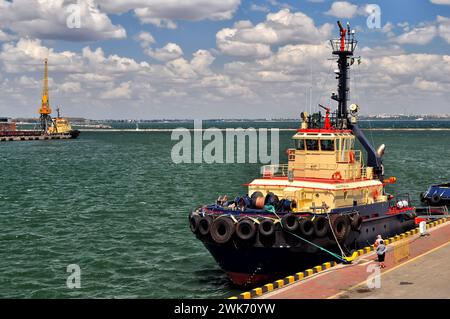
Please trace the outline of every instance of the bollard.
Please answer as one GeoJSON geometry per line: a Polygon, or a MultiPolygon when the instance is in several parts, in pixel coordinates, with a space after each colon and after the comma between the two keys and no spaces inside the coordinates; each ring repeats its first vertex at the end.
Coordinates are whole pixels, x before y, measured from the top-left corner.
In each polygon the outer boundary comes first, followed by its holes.
{"type": "Polygon", "coordinates": [[[427,226],[425,221],[421,221],[419,224],[419,228],[420,236],[425,236],[427,233],[426,228],[427,230],[427,226]]]}

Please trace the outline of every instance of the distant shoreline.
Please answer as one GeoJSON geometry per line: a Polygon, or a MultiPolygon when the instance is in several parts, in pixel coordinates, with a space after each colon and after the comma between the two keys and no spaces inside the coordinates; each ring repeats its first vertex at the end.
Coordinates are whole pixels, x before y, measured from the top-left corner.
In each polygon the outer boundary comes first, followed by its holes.
{"type": "MultiPolygon", "coordinates": [[[[80,128],[79,130],[82,132],[133,132],[137,133],[146,132],[172,132],[178,128],[168,129],[138,129],[140,130],[132,129],[84,129],[80,128]]],[[[364,131],[450,131],[450,128],[365,128],[364,131]]],[[[294,132],[298,129],[291,128],[278,128],[279,131],[289,131],[294,132]]],[[[206,128],[209,130],[225,131],[227,128],[206,128]]],[[[192,129],[186,128],[186,130],[191,131],[199,131],[199,129],[192,129]]],[[[200,129],[203,131],[207,129],[200,129]]]]}

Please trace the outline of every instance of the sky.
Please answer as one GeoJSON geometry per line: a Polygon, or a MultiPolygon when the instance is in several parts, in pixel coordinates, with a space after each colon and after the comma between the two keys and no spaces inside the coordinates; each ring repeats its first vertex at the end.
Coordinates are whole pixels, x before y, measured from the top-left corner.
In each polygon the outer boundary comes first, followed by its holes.
{"type": "Polygon", "coordinates": [[[63,115],[96,119],[199,119],[222,118],[298,118],[301,111],[316,111],[318,103],[336,108],[330,96],[337,84],[333,71],[337,68],[328,40],[338,37],[337,19],[350,24],[358,40],[355,56],[361,56],[361,63],[352,65],[350,101],[359,105],[362,114],[450,114],[450,0],[409,0],[355,1],[299,0],[295,1],[267,0],[0,0],[0,116],[17,117],[35,117],[40,104],[44,58],[49,60],[50,103],[54,109],[60,105],[63,115]]]}

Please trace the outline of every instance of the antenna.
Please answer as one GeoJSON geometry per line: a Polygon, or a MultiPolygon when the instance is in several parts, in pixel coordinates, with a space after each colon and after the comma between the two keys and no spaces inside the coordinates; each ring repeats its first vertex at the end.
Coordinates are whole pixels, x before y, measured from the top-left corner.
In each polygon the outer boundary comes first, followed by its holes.
{"type": "Polygon", "coordinates": [[[312,114],[312,98],[313,82],[313,78],[312,67],[312,63],[310,66],[310,80],[309,97],[309,106],[310,114],[312,114]]]}

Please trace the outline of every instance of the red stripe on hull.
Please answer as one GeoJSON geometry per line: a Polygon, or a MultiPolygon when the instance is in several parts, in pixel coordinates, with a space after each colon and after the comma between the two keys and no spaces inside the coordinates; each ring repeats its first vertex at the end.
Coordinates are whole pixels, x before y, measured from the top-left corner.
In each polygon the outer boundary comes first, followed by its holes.
{"type": "Polygon", "coordinates": [[[226,272],[227,275],[230,279],[234,285],[242,287],[249,286],[253,286],[257,284],[263,284],[267,283],[271,281],[275,278],[279,278],[274,274],[268,275],[259,274],[255,275],[243,273],[231,272],[226,272]]]}

